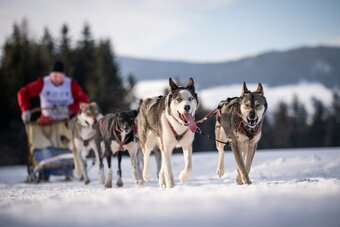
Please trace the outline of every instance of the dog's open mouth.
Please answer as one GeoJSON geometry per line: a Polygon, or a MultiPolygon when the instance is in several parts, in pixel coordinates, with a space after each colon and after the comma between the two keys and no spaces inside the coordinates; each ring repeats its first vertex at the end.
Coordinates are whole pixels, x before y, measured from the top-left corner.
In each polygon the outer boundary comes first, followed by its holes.
{"type": "Polygon", "coordinates": [[[192,113],[188,113],[182,114],[178,112],[178,114],[180,118],[184,123],[184,125],[189,127],[189,129],[193,132],[195,132],[196,128],[196,124],[195,119],[191,114],[192,113]]]}
{"type": "Polygon", "coordinates": [[[255,127],[257,125],[258,119],[259,118],[251,119],[247,118],[248,125],[252,127],[255,127]]]}

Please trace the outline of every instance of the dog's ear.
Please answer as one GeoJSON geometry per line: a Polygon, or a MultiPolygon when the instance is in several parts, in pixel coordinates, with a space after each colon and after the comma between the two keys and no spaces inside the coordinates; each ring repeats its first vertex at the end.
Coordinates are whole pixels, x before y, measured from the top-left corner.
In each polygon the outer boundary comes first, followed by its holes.
{"type": "Polygon", "coordinates": [[[134,118],[137,117],[138,113],[138,111],[136,110],[132,110],[131,112],[134,118]]]}
{"type": "Polygon", "coordinates": [[[95,102],[91,102],[90,105],[96,109],[99,109],[98,104],[95,102]]]}
{"type": "Polygon", "coordinates": [[[187,85],[187,88],[193,90],[194,92],[195,88],[194,85],[194,81],[192,77],[190,77],[187,85]]]}
{"type": "Polygon", "coordinates": [[[172,92],[178,89],[178,85],[171,79],[173,78],[169,78],[169,85],[171,89],[171,93],[172,92]]]}
{"type": "Polygon", "coordinates": [[[257,90],[254,92],[261,94],[259,95],[264,95],[264,91],[263,87],[261,83],[258,83],[257,90]]]}
{"type": "Polygon", "coordinates": [[[85,106],[89,104],[82,102],[80,102],[79,107],[79,112],[81,112],[81,109],[85,107],[85,106]]]}
{"type": "Polygon", "coordinates": [[[242,89],[241,96],[245,95],[246,93],[250,93],[250,92],[247,87],[246,84],[246,82],[243,82],[243,88],[242,89]]]}

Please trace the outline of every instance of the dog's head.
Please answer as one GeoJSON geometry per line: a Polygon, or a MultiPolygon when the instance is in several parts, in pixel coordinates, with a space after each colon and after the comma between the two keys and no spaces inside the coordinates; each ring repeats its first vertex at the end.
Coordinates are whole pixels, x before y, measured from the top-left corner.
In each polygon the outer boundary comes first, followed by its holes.
{"type": "Polygon", "coordinates": [[[135,130],[135,120],[137,116],[138,112],[137,110],[130,110],[132,111],[121,112],[117,112],[115,115],[116,129],[127,134],[135,130]]]}
{"type": "Polygon", "coordinates": [[[257,87],[256,91],[253,92],[249,91],[247,87],[245,81],[243,84],[242,92],[240,98],[240,107],[241,115],[243,120],[248,123],[249,127],[253,128],[262,120],[267,109],[267,104],[266,99],[264,96],[264,92],[263,87],[260,82],[257,87]]]}
{"type": "Polygon", "coordinates": [[[78,119],[81,123],[83,126],[92,127],[96,124],[98,116],[102,115],[101,114],[98,107],[97,103],[93,102],[88,104],[86,103],[80,103],[80,108],[77,115],[78,119]]]}
{"type": "Polygon", "coordinates": [[[190,130],[195,130],[196,126],[194,116],[196,111],[198,107],[198,102],[197,95],[195,92],[194,81],[191,77],[186,86],[178,86],[170,77],[169,79],[170,92],[169,97],[169,107],[172,114],[176,119],[184,125],[189,126],[190,130]]]}

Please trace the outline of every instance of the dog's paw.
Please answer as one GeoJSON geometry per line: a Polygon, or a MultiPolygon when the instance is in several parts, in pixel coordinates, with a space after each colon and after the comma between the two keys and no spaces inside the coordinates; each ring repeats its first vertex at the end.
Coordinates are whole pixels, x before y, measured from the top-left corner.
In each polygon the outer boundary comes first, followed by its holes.
{"type": "Polygon", "coordinates": [[[179,178],[180,182],[184,184],[185,183],[186,183],[189,177],[189,176],[186,171],[183,170],[183,172],[182,170],[179,176],[179,178]]]}
{"type": "Polygon", "coordinates": [[[105,184],[105,188],[112,188],[112,181],[107,181],[105,184]]]}
{"type": "Polygon", "coordinates": [[[175,187],[175,183],[173,182],[169,182],[171,183],[167,184],[167,187],[170,188],[174,188],[175,187]]]}
{"type": "Polygon", "coordinates": [[[81,173],[79,172],[81,171],[73,170],[73,177],[78,180],[82,181],[83,179],[83,177],[81,173]]]}
{"type": "Polygon", "coordinates": [[[217,169],[216,173],[219,177],[220,179],[224,174],[224,170],[222,169],[217,169]]]}
{"type": "Polygon", "coordinates": [[[151,178],[150,174],[146,172],[143,172],[143,178],[145,182],[149,182],[151,178]]]}
{"type": "Polygon", "coordinates": [[[144,181],[140,179],[136,180],[135,183],[139,185],[143,185],[144,183],[144,181]]]}
{"type": "Polygon", "coordinates": [[[90,183],[90,179],[85,179],[84,182],[85,186],[86,185],[90,183]]]}
{"type": "Polygon", "coordinates": [[[236,183],[239,185],[248,184],[252,184],[252,183],[249,178],[250,177],[244,177],[243,179],[239,173],[236,178],[236,183]]]}
{"type": "Polygon", "coordinates": [[[116,183],[117,188],[118,187],[122,187],[123,186],[123,182],[121,178],[119,178],[116,183]]]}
{"type": "Polygon", "coordinates": [[[175,187],[175,182],[173,178],[173,177],[169,179],[166,179],[166,186],[167,188],[171,188],[175,187]]]}

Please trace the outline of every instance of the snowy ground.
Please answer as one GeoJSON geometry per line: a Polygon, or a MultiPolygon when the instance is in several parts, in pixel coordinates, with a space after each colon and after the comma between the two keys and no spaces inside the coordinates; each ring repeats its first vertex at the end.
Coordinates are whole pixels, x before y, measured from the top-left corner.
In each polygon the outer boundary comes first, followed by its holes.
{"type": "MultiPolygon", "coordinates": [[[[235,166],[233,157],[231,153],[226,153],[225,166],[225,174],[221,180],[215,174],[217,156],[216,152],[193,154],[193,173],[187,185],[181,185],[176,177],[177,187],[170,189],[158,188],[154,161],[152,162],[153,178],[151,182],[141,186],[134,185],[131,179],[131,168],[127,157],[123,159],[123,179],[125,184],[123,188],[105,189],[98,181],[95,167],[90,170],[92,182],[86,186],[79,182],[63,182],[62,178],[53,177],[50,183],[46,183],[34,185],[22,183],[26,176],[25,167],[21,166],[0,168],[0,226],[144,226],[262,226],[321,226],[325,227],[332,226],[336,227],[340,226],[340,148],[324,149],[308,149],[260,151],[256,153],[253,168],[250,176],[254,184],[247,186],[240,186],[235,184],[235,166]]],[[[173,160],[174,172],[177,177],[183,165],[183,156],[179,154],[174,156],[173,160]]]]}

